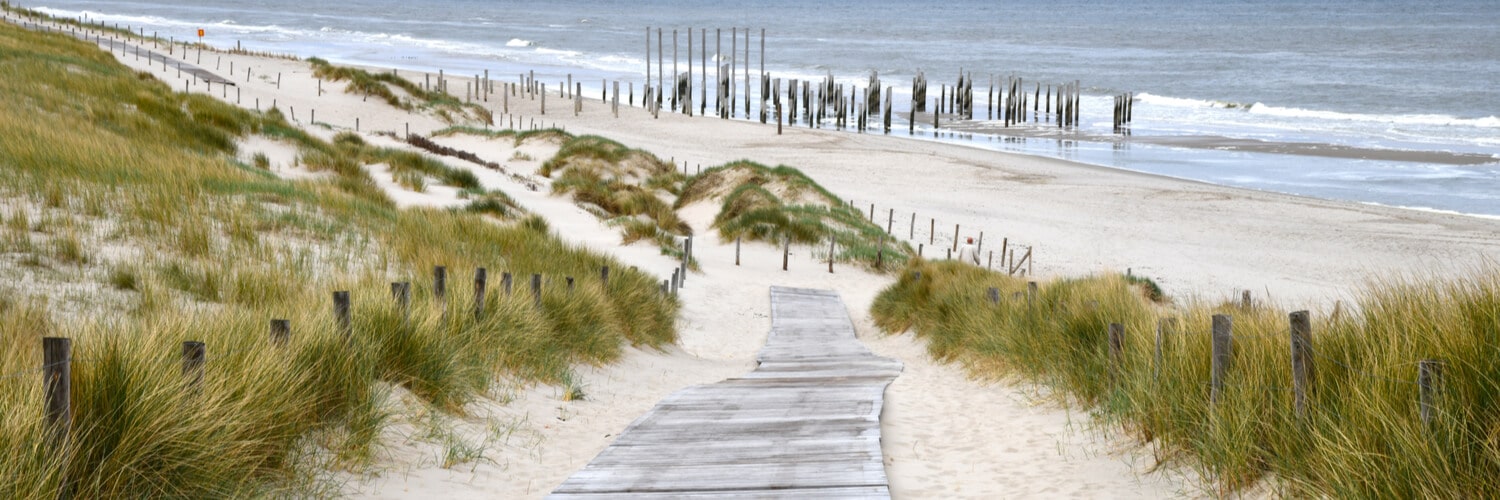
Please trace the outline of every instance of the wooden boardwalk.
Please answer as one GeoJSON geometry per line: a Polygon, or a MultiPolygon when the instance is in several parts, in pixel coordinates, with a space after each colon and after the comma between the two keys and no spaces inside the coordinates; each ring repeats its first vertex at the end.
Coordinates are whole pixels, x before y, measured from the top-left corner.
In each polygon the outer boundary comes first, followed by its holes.
{"type": "Polygon", "coordinates": [[[611,445],[556,489],[548,498],[560,500],[591,498],[890,498],[880,448],[879,420],[885,387],[902,371],[901,362],[875,356],[857,340],[846,310],[836,292],[775,287],[771,289],[772,327],[766,345],[758,355],[759,368],[747,375],[714,384],[692,387],[675,392],[629,426],[611,445]]]}

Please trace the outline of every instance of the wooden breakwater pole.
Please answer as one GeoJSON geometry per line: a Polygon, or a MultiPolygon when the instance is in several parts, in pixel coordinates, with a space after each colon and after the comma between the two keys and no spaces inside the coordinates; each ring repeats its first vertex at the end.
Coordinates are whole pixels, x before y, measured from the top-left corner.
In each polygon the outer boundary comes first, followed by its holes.
{"type": "Polygon", "coordinates": [[[1113,132],[1124,135],[1129,135],[1129,127],[1133,112],[1133,93],[1125,93],[1114,96],[1113,123],[1113,132]]]}

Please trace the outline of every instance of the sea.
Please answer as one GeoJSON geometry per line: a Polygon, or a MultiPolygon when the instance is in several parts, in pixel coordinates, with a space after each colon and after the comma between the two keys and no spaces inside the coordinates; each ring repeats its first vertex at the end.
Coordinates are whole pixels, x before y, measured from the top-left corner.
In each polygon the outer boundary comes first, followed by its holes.
{"type": "Polygon", "coordinates": [[[494,0],[150,0],[24,0],[10,3],[58,16],[116,24],[159,36],[191,39],[203,28],[207,44],[326,58],[334,62],[466,75],[488,71],[494,80],[532,71],[545,82],[571,75],[596,93],[602,80],[643,85],[662,57],[669,83],[675,52],[681,73],[691,64],[733,64],[784,79],[823,80],[864,87],[874,72],[896,93],[896,110],[906,110],[913,76],[922,71],[935,95],[940,84],[952,85],[961,73],[974,78],[976,122],[984,122],[989,82],[1018,76],[1028,83],[1081,82],[1081,124],[1076,134],[1008,134],[1004,131],[953,133],[922,123],[911,136],[1043,156],[1219,184],[1337,200],[1500,218],[1500,5],[1494,0],[1325,0],[1321,1],[1121,0],[1107,2],[1054,0],[837,1],[611,0],[508,1],[494,0]],[[1135,108],[1128,138],[1114,132],[1112,120],[1114,95],[1133,94],[1135,108]],[[1343,148],[1367,152],[1417,152],[1406,156],[1305,153],[1343,148]],[[1216,147],[1247,142],[1266,148],[1216,147]]]}

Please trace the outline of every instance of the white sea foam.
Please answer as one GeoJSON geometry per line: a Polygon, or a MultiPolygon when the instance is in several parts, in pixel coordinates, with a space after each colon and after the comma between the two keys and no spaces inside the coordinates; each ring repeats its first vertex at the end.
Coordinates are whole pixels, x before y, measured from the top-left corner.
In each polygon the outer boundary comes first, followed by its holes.
{"type": "MultiPolygon", "coordinates": [[[[277,25],[241,25],[230,19],[207,23],[186,21],[155,16],[118,15],[82,10],[75,11],[44,7],[32,9],[53,17],[76,19],[85,16],[91,21],[98,21],[112,24],[119,23],[122,27],[128,25],[134,28],[146,27],[171,29],[180,28],[189,32],[199,28],[205,29],[209,36],[224,33],[244,34],[249,33],[265,33],[286,35],[304,33],[299,30],[288,29],[277,25]]],[[[169,36],[164,33],[163,37],[169,36]]]]}
{"type": "Polygon", "coordinates": [[[1463,126],[1486,128],[1500,128],[1500,118],[1493,116],[1478,118],[1463,118],[1439,114],[1409,114],[1405,115],[1387,114],[1365,114],[1271,106],[1257,103],[1247,109],[1251,113],[1272,116],[1294,118],[1309,118],[1329,120],[1388,123],[1410,125],[1463,126]]]}
{"type": "Polygon", "coordinates": [[[1463,126],[1483,128],[1500,128],[1500,117],[1492,116],[1477,118],[1463,118],[1441,114],[1368,114],[1274,106],[1258,102],[1249,104],[1163,96],[1143,92],[1135,95],[1139,103],[1165,107],[1241,109],[1250,114],[1272,117],[1329,120],[1352,122],[1384,123],[1402,125],[1445,126],[1463,126]]]}
{"type": "Polygon", "coordinates": [[[511,38],[504,46],[511,47],[530,47],[535,45],[535,41],[526,40],[518,38],[511,38]]]}

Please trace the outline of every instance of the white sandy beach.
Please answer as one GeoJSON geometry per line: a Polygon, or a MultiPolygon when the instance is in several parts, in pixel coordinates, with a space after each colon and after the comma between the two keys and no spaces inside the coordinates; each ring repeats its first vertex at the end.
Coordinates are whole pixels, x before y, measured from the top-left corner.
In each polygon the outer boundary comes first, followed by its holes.
{"type": "MultiPolygon", "coordinates": [[[[1371,275],[1397,273],[1463,273],[1500,254],[1500,221],[1321,200],[1231,188],[927,141],[791,127],[778,137],[775,125],[683,116],[663,111],[658,119],[623,103],[616,119],[594,89],[575,118],[569,101],[550,95],[545,117],[534,100],[512,96],[509,110],[526,124],[535,119],[575,134],[598,134],[696,168],[742,159],[794,166],[863,209],[875,202],[876,220],[883,223],[894,208],[894,234],[906,237],[913,212],[917,217],[914,245],[928,242],[929,219],[936,219],[937,235],[925,255],[942,257],[956,223],[965,237],[984,233],[984,251],[998,250],[1001,239],[1033,248],[1038,279],[1130,269],[1156,280],[1175,298],[1224,299],[1246,289],[1283,305],[1326,310],[1371,275]]],[[[345,492],[355,497],[534,498],[544,495],[596,455],[635,418],[675,390],[748,372],[769,328],[768,286],[778,285],[833,289],[840,293],[861,337],[877,354],[899,359],[907,368],[888,390],[882,422],[883,446],[892,493],[899,498],[1153,498],[1198,495],[1195,476],[1175,468],[1147,474],[1154,464],[1150,452],[1108,431],[1094,432],[1086,413],[1035,402],[1026,387],[972,380],[957,366],[934,363],[910,334],[884,336],[871,326],[870,301],[892,278],[841,267],[832,274],[794,246],[789,272],[780,271],[780,249],[747,243],[741,266],[734,266],[734,242],[719,242],[709,225],[717,208],[699,204],[682,210],[698,236],[693,243],[703,271],[689,276],[681,293],[680,343],[664,353],[631,349],[616,365],[579,368],[586,400],[565,402],[554,387],[524,387],[471,406],[469,417],[447,417],[456,433],[485,447],[482,460],[441,468],[441,444],[413,436],[415,425],[396,424],[377,476],[348,478],[345,492]]],[[[320,136],[359,126],[372,142],[395,145],[389,138],[369,136],[370,130],[425,133],[445,126],[431,116],[414,115],[343,91],[344,83],[322,82],[322,96],[306,62],[204,51],[200,65],[238,83],[227,90],[189,83],[188,88],[262,110],[275,103],[305,125],[315,109],[320,136]]],[[[529,211],[543,215],[563,238],[615,255],[625,263],[665,277],[676,264],[645,242],[621,248],[618,233],[566,199],[552,196],[544,178],[537,192],[507,176],[446,157],[448,164],[474,170],[486,187],[505,190],[529,211]]],[[[438,140],[527,175],[551,154],[546,146],[526,145],[530,161],[516,160],[512,141],[457,137],[438,140]]],[[[372,172],[402,205],[457,203],[438,186],[421,195],[404,191],[375,168],[372,172]]],[[[284,145],[248,142],[242,156],[265,150],[282,175],[298,176],[284,145]]],[[[182,90],[175,72],[116,51],[119,59],[182,90]]],[[[498,93],[488,103],[497,124],[508,123],[498,93]]],[[[449,86],[462,96],[463,80],[450,78],[449,86]]],[[[420,83],[421,74],[401,73],[420,83]]]]}

